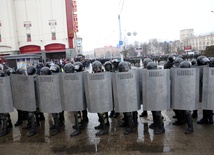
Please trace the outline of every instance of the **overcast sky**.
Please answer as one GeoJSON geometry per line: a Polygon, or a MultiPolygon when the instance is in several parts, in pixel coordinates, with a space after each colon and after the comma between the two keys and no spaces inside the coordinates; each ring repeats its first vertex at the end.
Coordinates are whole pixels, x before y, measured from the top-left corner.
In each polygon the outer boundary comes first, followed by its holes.
{"type": "Polygon", "coordinates": [[[180,39],[180,30],[185,29],[194,29],[194,34],[196,35],[214,32],[214,13],[210,12],[213,10],[214,12],[214,0],[77,0],[77,8],[79,31],[77,35],[83,38],[83,42],[82,43],[84,51],[88,51],[92,50],[96,48],[107,46],[117,46],[119,39],[119,30],[118,13],[121,17],[121,22],[122,38],[126,37],[130,43],[134,41],[143,42],[147,42],[151,39],[157,39],[161,41],[172,41],[180,39]],[[127,37],[127,32],[133,33],[134,31],[138,33],[136,36],[130,35],[132,36],[127,37]]]}

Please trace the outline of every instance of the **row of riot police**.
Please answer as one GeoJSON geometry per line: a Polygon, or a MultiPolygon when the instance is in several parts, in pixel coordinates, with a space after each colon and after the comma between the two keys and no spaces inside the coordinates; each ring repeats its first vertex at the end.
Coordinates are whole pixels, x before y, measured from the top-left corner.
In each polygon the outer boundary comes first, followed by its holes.
{"type": "MultiPolygon", "coordinates": [[[[40,71],[40,75],[29,75],[12,74],[7,77],[0,77],[1,100],[0,105],[2,107],[0,113],[5,114],[13,111],[13,107],[18,110],[27,111],[30,118],[34,118],[34,113],[38,108],[41,113],[51,113],[53,117],[54,123],[51,128],[53,136],[60,132],[60,124],[63,124],[63,111],[74,111],[75,121],[75,126],[72,127],[76,130],[70,135],[73,136],[80,134],[83,128],[84,130],[83,115],[86,110],[92,113],[98,113],[99,120],[100,124],[94,128],[100,130],[96,135],[100,135],[107,134],[109,125],[108,116],[108,112],[113,111],[124,114],[124,124],[122,125],[127,127],[124,135],[133,132],[133,128],[137,123],[137,111],[140,110],[140,105],[143,104],[143,110],[147,111],[151,109],[154,121],[149,127],[155,129],[156,135],[165,132],[161,111],[171,109],[186,111],[184,116],[190,116],[190,110],[197,110],[199,106],[199,90],[201,89],[203,109],[212,111],[214,106],[212,102],[212,83],[214,72],[213,68],[205,67],[201,68],[191,66],[189,62],[184,61],[180,61],[180,64],[174,63],[176,66],[169,69],[159,70],[154,62],[148,61],[144,69],[139,69],[131,70],[130,62],[118,62],[117,71],[112,71],[117,67],[106,67],[103,73],[102,64],[98,61],[92,62],[92,73],[84,72],[80,69],[80,65],[68,63],[64,66],[65,73],[59,73],[57,66],[47,67],[42,67],[40,71]],[[200,86],[200,77],[203,77],[203,87],[200,86]],[[203,74],[199,74],[202,69],[203,74]]],[[[186,133],[192,133],[193,127],[190,119],[186,133]]],[[[35,128],[30,128],[34,131],[35,128]]],[[[30,135],[32,133],[30,129],[30,135]]]]}

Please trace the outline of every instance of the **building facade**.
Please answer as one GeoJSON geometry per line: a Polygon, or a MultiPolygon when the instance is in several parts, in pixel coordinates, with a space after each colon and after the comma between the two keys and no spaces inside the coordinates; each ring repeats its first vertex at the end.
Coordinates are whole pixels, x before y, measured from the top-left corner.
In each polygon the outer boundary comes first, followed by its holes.
{"type": "Polygon", "coordinates": [[[203,34],[198,35],[194,35],[194,33],[193,29],[184,29],[186,30],[181,30],[180,33],[181,39],[180,37],[180,42],[181,46],[183,46],[185,51],[198,51],[200,54],[200,52],[205,50],[207,46],[209,46],[214,45],[214,32],[203,34]]]}
{"type": "Polygon", "coordinates": [[[76,25],[77,15],[76,4],[76,0],[1,0],[0,3],[0,55],[9,54],[32,54],[36,53],[41,54],[44,61],[46,58],[53,59],[65,58],[69,56],[71,57],[75,57],[77,53],[75,40],[76,34],[78,31],[78,25],[76,25]]]}
{"type": "Polygon", "coordinates": [[[97,58],[108,58],[112,59],[110,58],[120,57],[120,49],[116,47],[110,46],[104,46],[106,47],[98,48],[94,49],[94,56],[97,58]]]}

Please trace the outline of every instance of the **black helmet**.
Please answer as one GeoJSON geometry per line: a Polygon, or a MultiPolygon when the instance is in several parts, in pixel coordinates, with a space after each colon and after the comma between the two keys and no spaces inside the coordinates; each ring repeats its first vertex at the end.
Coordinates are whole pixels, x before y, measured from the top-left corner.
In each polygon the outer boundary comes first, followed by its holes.
{"type": "Polygon", "coordinates": [[[52,73],[49,67],[42,67],[40,71],[40,75],[51,75],[52,73]]]}
{"type": "Polygon", "coordinates": [[[30,75],[34,75],[36,72],[36,68],[33,66],[28,66],[27,69],[27,74],[30,75]]]}
{"type": "Polygon", "coordinates": [[[149,62],[153,62],[152,61],[150,58],[147,58],[143,59],[143,63],[145,69],[146,67],[149,62]]]}
{"type": "Polygon", "coordinates": [[[196,59],[192,59],[191,61],[191,65],[197,65],[197,60],[196,59]]]}
{"type": "Polygon", "coordinates": [[[214,67],[214,58],[211,58],[209,63],[209,67],[214,67]]]}
{"type": "Polygon", "coordinates": [[[16,74],[16,72],[13,68],[8,68],[6,71],[6,73],[9,77],[10,75],[11,74],[16,74]]]}
{"type": "Polygon", "coordinates": [[[49,68],[53,65],[55,64],[51,62],[46,62],[46,67],[50,67],[49,68]]]}
{"type": "Polygon", "coordinates": [[[168,57],[168,61],[171,62],[173,62],[175,60],[175,56],[172,55],[168,57]]]}
{"type": "Polygon", "coordinates": [[[71,63],[67,63],[64,67],[64,72],[67,73],[74,73],[75,71],[75,66],[71,63]]]}
{"type": "Polygon", "coordinates": [[[0,70],[0,77],[5,77],[4,71],[0,70]]]}
{"type": "Polygon", "coordinates": [[[122,62],[120,62],[118,66],[119,72],[126,72],[130,70],[130,67],[128,62],[124,61],[122,62]]]}
{"type": "Polygon", "coordinates": [[[179,67],[180,63],[185,60],[181,59],[183,58],[177,57],[174,62],[174,66],[173,64],[174,67],[179,67]]]}
{"type": "Polygon", "coordinates": [[[180,58],[184,59],[184,56],[182,55],[178,55],[177,58],[180,58]]]}
{"type": "Polygon", "coordinates": [[[204,65],[208,65],[209,61],[209,59],[205,56],[200,56],[198,57],[197,58],[197,65],[200,66],[204,65]]]}
{"type": "Polygon", "coordinates": [[[16,73],[22,75],[26,75],[25,69],[23,68],[18,68],[16,71],[16,73]]]}
{"type": "Polygon", "coordinates": [[[110,61],[106,61],[104,64],[105,71],[112,71],[113,67],[113,65],[110,61]]]}
{"type": "Polygon", "coordinates": [[[118,59],[114,59],[110,62],[112,62],[114,68],[118,68],[119,62],[119,60],[118,59]]]}
{"type": "Polygon", "coordinates": [[[190,62],[186,61],[182,61],[179,66],[179,68],[191,68],[191,66],[190,62]]]}
{"type": "Polygon", "coordinates": [[[83,71],[83,64],[79,61],[78,61],[74,63],[74,67],[76,72],[80,72],[83,71]]]}
{"type": "Polygon", "coordinates": [[[146,67],[148,70],[155,69],[157,69],[157,64],[154,62],[149,62],[146,67]]]}
{"type": "Polygon", "coordinates": [[[92,64],[92,69],[94,73],[101,72],[102,72],[102,65],[100,61],[95,60],[92,64]]]}
{"type": "Polygon", "coordinates": [[[55,73],[59,73],[60,72],[60,68],[59,65],[54,64],[53,66],[52,64],[50,68],[51,72],[55,73]]]}

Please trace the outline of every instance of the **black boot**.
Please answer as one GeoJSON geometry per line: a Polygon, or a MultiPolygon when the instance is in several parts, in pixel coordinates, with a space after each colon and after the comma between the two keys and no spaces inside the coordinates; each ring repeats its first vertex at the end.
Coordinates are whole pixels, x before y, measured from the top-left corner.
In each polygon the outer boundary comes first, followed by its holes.
{"type": "Polygon", "coordinates": [[[208,124],[208,110],[203,110],[203,115],[202,119],[197,122],[197,124],[208,124]]]}
{"type": "Polygon", "coordinates": [[[193,110],[192,118],[197,118],[198,116],[197,110],[193,110]]]}
{"type": "Polygon", "coordinates": [[[70,134],[71,138],[72,136],[76,136],[80,134],[81,134],[81,128],[80,130],[81,124],[81,113],[79,112],[74,112],[75,121],[75,125],[76,127],[75,131],[70,134]]]}
{"type": "Polygon", "coordinates": [[[23,112],[21,110],[17,110],[18,114],[18,119],[16,123],[15,122],[15,127],[20,125],[23,124],[23,112]]]}
{"type": "Polygon", "coordinates": [[[3,129],[1,133],[0,131],[0,137],[7,135],[9,132],[7,127],[7,123],[6,116],[5,114],[2,114],[2,122],[3,126],[2,129],[3,129]]]}
{"type": "Polygon", "coordinates": [[[186,116],[188,128],[186,129],[185,134],[189,134],[193,132],[193,121],[191,115],[190,113],[189,115],[188,111],[186,116]]]}
{"type": "Polygon", "coordinates": [[[209,124],[213,124],[213,111],[212,110],[208,110],[208,120],[209,124]]]}
{"type": "Polygon", "coordinates": [[[133,132],[133,121],[132,114],[130,113],[131,114],[127,113],[128,127],[124,133],[124,135],[125,135],[129,134],[133,132]]]}
{"type": "Polygon", "coordinates": [[[52,136],[53,136],[59,133],[60,132],[59,121],[59,116],[58,115],[60,114],[56,113],[54,113],[52,114],[54,121],[54,126],[53,124],[54,128],[52,130],[52,136]]]}
{"type": "Polygon", "coordinates": [[[102,113],[101,115],[100,113],[97,115],[100,115],[99,120],[100,118],[101,130],[94,135],[99,136],[103,135],[108,134],[108,121],[106,117],[107,116],[108,116],[106,113],[102,113]]]}
{"type": "Polygon", "coordinates": [[[157,122],[158,126],[157,130],[154,131],[155,134],[160,134],[165,133],[165,130],[162,116],[161,115],[157,115],[155,118],[157,122]]]}
{"type": "Polygon", "coordinates": [[[36,121],[36,119],[34,113],[30,112],[29,112],[28,116],[31,124],[30,127],[30,131],[28,133],[28,137],[31,137],[37,133],[36,126],[37,126],[36,121]]]}

